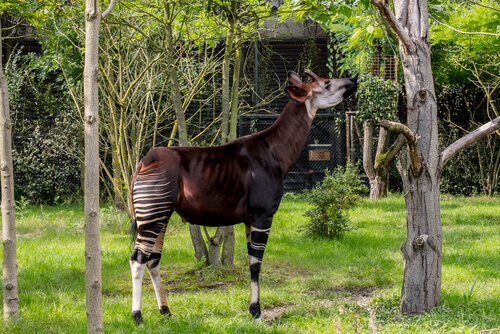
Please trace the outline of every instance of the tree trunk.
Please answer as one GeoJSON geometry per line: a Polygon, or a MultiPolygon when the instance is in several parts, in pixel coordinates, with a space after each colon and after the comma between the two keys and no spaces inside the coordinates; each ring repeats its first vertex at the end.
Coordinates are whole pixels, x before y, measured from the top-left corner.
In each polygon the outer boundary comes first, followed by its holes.
{"type": "Polygon", "coordinates": [[[383,17],[399,38],[399,47],[404,73],[407,102],[407,114],[408,126],[390,121],[380,121],[383,127],[401,132],[405,137],[408,144],[408,151],[401,155],[398,168],[402,176],[405,196],[407,223],[407,241],[400,246],[404,262],[404,273],[401,302],[401,313],[413,313],[428,312],[440,303],[442,259],[442,235],[440,215],[440,196],[439,183],[442,169],[445,163],[460,150],[500,128],[500,116],[453,143],[440,153],[438,151],[437,104],[431,65],[431,45],[429,39],[428,1],[394,0],[395,16],[387,0],[371,0],[383,17]]]}
{"type": "Polygon", "coordinates": [[[13,167],[11,139],[11,121],[10,116],[8,86],[7,81],[3,73],[2,62],[2,50],[1,21],[0,24],[0,147],[1,191],[2,226],[3,248],[3,311],[5,320],[10,318],[14,319],[19,318],[18,276],[17,266],[16,243],[15,208],[14,190],[13,167]]]}
{"type": "MultiPolygon", "coordinates": [[[[236,138],[236,129],[238,110],[238,97],[241,54],[241,50],[239,45],[234,46],[238,41],[239,37],[237,36],[235,41],[236,20],[237,16],[238,3],[236,0],[232,0],[230,10],[232,15],[229,19],[229,27],[225,45],[222,75],[222,106],[223,120],[221,132],[222,136],[222,145],[236,138]],[[231,60],[234,61],[233,77],[232,88],[230,84],[230,74],[231,60]]],[[[234,264],[234,226],[228,226],[226,227],[218,227],[214,236],[210,237],[207,230],[205,229],[208,242],[208,264],[214,267],[219,267],[223,264],[229,266],[234,264]]]]}
{"type": "Polygon", "coordinates": [[[164,20],[166,37],[165,54],[167,62],[167,69],[169,74],[169,78],[172,86],[172,98],[176,117],[177,129],[179,136],[179,142],[180,146],[188,146],[187,131],[181,97],[180,89],[175,66],[173,32],[173,20],[175,16],[170,1],[165,1],[164,6],[164,20]]]}
{"type": "Polygon", "coordinates": [[[374,125],[364,121],[363,156],[363,167],[370,183],[370,199],[374,200],[383,197],[387,197],[389,188],[389,167],[397,153],[402,148],[402,143],[398,142],[390,148],[388,148],[389,138],[389,131],[382,127],[380,129],[377,149],[375,155],[375,164],[372,159],[373,143],[374,125]]]}
{"type": "Polygon", "coordinates": [[[231,96],[230,121],[230,129],[229,133],[228,140],[229,141],[236,139],[237,135],[238,107],[239,109],[239,87],[242,57],[242,48],[240,44],[241,40],[241,34],[237,33],[234,47],[235,51],[234,61],[233,78],[231,96]]]}
{"type": "Polygon", "coordinates": [[[98,0],[87,0],[85,13],[86,27],[84,82],[84,106],[85,112],[84,123],[85,151],[85,178],[84,182],[85,222],[85,248],[86,270],[86,294],[87,328],[88,333],[104,333],[103,320],[101,264],[101,251],[99,227],[99,126],[98,103],[98,78],[99,74],[98,59],[98,50],[99,28],[101,16],[98,0]]]}
{"type": "Polygon", "coordinates": [[[200,226],[196,225],[189,224],[189,228],[192,242],[195,250],[195,257],[199,263],[204,257],[208,262],[209,257],[207,247],[204,240],[201,230],[200,226]]]}
{"type": "Polygon", "coordinates": [[[223,243],[224,239],[224,235],[226,231],[227,227],[218,227],[214,236],[212,237],[209,236],[206,227],[205,228],[206,236],[208,240],[208,264],[214,268],[218,268],[222,266],[221,257],[221,247],[223,243]]]}
{"type": "MultiPolygon", "coordinates": [[[[176,117],[176,121],[170,137],[174,137],[176,131],[179,134],[179,146],[188,146],[187,131],[184,112],[182,107],[182,103],[180,91],[174,59],[173,50],[174,52],[173,29],[173,20],[175,16],[170,1],[164,1],[164,19],[166,39],[165,51],[170,80],[172,87],[172,98],[176,117]]],[[[195,250],[195,256],[198,262],[204,258],[208,259],[209,255],[201,230],[200,226],[189,224],[189,228],[192,242],[195,250]]],[[[171,142],[169,142],[170,147],[171,142]]]]}
{"type": "Polygon", "coordinates": [[[377,173],[374,179],[369,179],[370,185],[370,199],[374,200],[377,199],[387,197],[388,193],[389,185],[389,172],[388,168],[384,168],[384,166],[382,166],[376,170],[377,173]]]}
{"type": "Polygon", "coordinates": [[[417,158],[424,165],[418,174],[412,166],[415,159],[404,153],[400,160],[399,169],[402,176],[405,196],[407,223],[407,238],[400,248],[404,263],[404,273],[401,302],[401,313],[414,313],[427,312],[440,304],[442,256],[442,235],[440,215],[439,181],[440,175],[438,168],[439,160],[437,118],[437,104],[431,65],[427,9],[427,3],[415,2],[408,3],[402,0],[395,0],[396,16],[411,40],[411,44],[405,44],[400,38],[400,52],[404,74],[408,109],[407,116],[409,129],[419,136],[416,148],[419,154],[417,158]]]}
{"type": "Polygon", "coordinates": [[[223,247],[222,251],[221,258],[222,265],[229,267],[233,266],[234,264],[235,237],[234,228],[233,226],[227,226],[226,229],[223,242],[223,247]]]}
{"type": "Polygon", "coordinates": [[[235,31],[235,25],[237,2],[236,0],[231,0],[231,13],[229,19],[228,17],[229,23],[224,52],[222,75],[222,106],[223,120],[221,133],[222,135],[222,144],[227,143],[228,141],[229,132],[230,106],[231,101],[230,100],[231,91],[230,88],[230,73],[231,59],[233,52],[233,46],[235,31]]]}
{"type": "MultiPolygon", "coordinates": [[[[419,313],[423,311],[427,312],[440,304],[442,256],[442,235],[440,215],[440,192],[439,188],[440,176],[438,169],[439,158],[438,147],[437,112],[437,105],[431,66],[430,47],[427,30],[424,35],[416,34],[413,40],[415,46],[414,50],[409,50],[401,44],[400,49],[406,86],[406,93],[408,100],[408,127],[420,136],[417,146],[420,160],[425,163],[424,171],[415,176],[411,168],[411,163],[408,157],[401,159],[400,170],[402,176],[405,195],[407,222],[407,241],[400,247],[404,262],[404,275],[402,291],[401,309],[403,313],[419,313]]],[[[410,21],[407,29],[412,32],[419,23],[410,21]]],[[[415,18],[412,14],[417,8],[410,8],[406,14],[411,18],[415,18]]]]}
{"type": "Polygon", "coordinates": [[[407,240],[401,247],[401,252],[404,262],[404,275],[401,302],[401,312],[406,313],[418,313],[431,310],[440,303],[442,247],[442,236],[440,216],[439,183],[440,178],[437,121],[437,105],[431,66],[427,1],[394,0],[395,16],[386,0],[371,0],[399,37],[399,47],[404,73],[406,91],[408,128],[400,124],[408,142],[408,152],[403,153],[400,158],[399,169],[402,176],[405,195],[407,222],[407,240]]]}

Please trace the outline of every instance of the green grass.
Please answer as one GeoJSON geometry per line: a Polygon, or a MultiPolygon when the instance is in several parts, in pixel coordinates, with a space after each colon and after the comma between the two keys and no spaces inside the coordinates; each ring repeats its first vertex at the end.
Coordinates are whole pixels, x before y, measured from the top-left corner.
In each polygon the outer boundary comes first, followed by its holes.
{"type": "MultiPolygon", "coordinates": [[[[150,279],[145,275],[143,295],[144,325],[136,326],[131,317],[131,284],[128,260],[130,254],[129,219],[109,206],[101,208],[103,297],[105,332],[112,333],[372,333],[473,333],[500,327],[500,197],[457,198],[442,197],[443,248],[442,304],[428,314],[402,316],[399,312],[399,297],[403,274],[403,262],[398,249],[406,237],[404,201],[401,195],[375,202],[367,200],[350,212],[353,229],[341,240],[323,240],[304,237],[298,230],[307,222],[303,214],[308,207],[306,203],[289,197],[283,201],[275,218],[264,260],[261,276],[261,304],[265,321],[255,323],[248,312],[249,292],[249,278],[243,225],[236,226],[235,267],[230,269],[199,268],[194,259],[188,228],[177,216],[173,218],[167,233],[162,260],[162,277],[173,316],[169,318],[159,315],[150,279]]],[[[83,207],[66,205],[56,207],[23,205],[17,211],[19,286],[21,321],[1,323],[0,333],[86,333],[85,307],[83,207]]]]}

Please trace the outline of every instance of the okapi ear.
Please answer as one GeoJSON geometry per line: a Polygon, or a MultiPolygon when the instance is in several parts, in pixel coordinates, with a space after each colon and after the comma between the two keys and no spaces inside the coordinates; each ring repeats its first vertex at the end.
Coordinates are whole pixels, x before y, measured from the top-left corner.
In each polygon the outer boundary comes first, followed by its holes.
{"type": "Polygon", "coordinates": [[[301,84],[302,82],[302,81],[299,75],[296,73],[292,71],[289,71],[288,73],[288,77],[290,85],[297,86],[301,84]]]}
{"type": "Polygon", "coordinates": [[[310,89],[306,89],[304,88],[309,88],[309,86],[300,84],[302,85],[298,86],[286,86],[285,90],[291,99],[295,101],[300,103],[304,103],[307,100],[310,93],[310,89]]]}

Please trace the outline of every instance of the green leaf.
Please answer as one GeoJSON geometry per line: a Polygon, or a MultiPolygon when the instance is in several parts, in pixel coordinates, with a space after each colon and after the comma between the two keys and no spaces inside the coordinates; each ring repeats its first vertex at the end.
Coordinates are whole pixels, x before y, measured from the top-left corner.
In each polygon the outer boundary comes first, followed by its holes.
{"type": "Polygon", "coordinates": [[[382,28],[379,26],[378,26],[374,28],[373,33],[376,39],[377,38],[382,38],[384,36],[384,32],[382,28]]]}
{"type": "Polygon", "coordinates": [[[345,5],[340,5],[338,9],[338,13],[348,18],[350,18],[352,15],[352,9],[349,7],[345,5]]]}
{"type": "Polygon", "coordinates": [[[370,4],[370,1],[368,0],[360,0],[359,3],[365,10],[369,8],[370,4]]]}

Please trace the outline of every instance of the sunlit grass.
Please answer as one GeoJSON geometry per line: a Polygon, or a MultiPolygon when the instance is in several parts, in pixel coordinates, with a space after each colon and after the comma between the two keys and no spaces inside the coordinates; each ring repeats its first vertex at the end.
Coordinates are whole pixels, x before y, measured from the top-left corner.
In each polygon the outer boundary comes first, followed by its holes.
{"type": "MultiPolygon", "coordinates": [[[[406,237],[404,199],[400,195],[377,201],[365,201],[350,212],[352,229],[342,240],[324,240],[305,237],[299,230],[308,220],[303,216],[308,204],[291,196],[284,200],[275,217],[261,273],[261,302],[265,322],[255,323],[248,312],[249,280],[244,229],[242,225],[235,226],[236,237],[235,268],[228,269],[199,268],[194,259],[188,228],[176,215],[168,227],[162,260],[162,277],[173,316],[169,318],[159,315],[149,277],[145,274],[143,298],[145,324],[139,327],[131,320],[131,284],[128,260],[130,253],[129,218],[107,205],[101,209],[101,227],[103,294],[105,331],[109,333],[337,333],[472,333],[500,327],[500,197],[463,198],[443,197],[441,207],[443,230],[443,265],[441,305],[428,314],[402,316],[399,311],[399,297],[403,274],[403,264],[399,249],[406,237]]],[[[75,205],[53,207],[24,205],[17,210],[19,286],[21,321],[1,324],[0,333],[86,333],[85,305],[83,207],[75,205]]]]}

